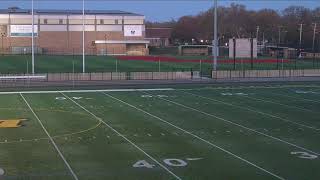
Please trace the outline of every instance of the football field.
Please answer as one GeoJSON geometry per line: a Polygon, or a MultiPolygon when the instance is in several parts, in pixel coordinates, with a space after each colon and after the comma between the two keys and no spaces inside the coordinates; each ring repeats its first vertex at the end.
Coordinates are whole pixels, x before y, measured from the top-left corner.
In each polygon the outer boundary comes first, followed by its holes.
{"type": "Polygon", "coordinates": [[[308,180],[320,180],[320,85],[284,85],[282,86],[250,86],[228,87],[206,86],[190,88],[136,89],[50,91],[15,92],[0,92],[0,179],[13,180],[100,180],[104,179],[117,180],[167,180],[171,179],[198,180],[269,180],[273,179],[308,180]]]}

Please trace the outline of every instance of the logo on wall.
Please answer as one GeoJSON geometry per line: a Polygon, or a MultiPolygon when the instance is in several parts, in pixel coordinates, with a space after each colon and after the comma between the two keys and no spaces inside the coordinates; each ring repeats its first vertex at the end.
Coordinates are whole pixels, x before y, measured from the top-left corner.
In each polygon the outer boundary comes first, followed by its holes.
{"type": "Polygon", "coordinates": [[[141,25],[125,25],[124,28],[124,36],[142,36],[142,34],[143,26],[141,25]]]}
{"type": "MultiPolygon", "coordinates": [[[[15,37],[31,37],[32,35],[32,25],[11,25],[10,28],[10,36],[15,37]]],[[[34,25],[34,36],[37,36],[38,34],[38,26],[36,25],[34,25]]]]}

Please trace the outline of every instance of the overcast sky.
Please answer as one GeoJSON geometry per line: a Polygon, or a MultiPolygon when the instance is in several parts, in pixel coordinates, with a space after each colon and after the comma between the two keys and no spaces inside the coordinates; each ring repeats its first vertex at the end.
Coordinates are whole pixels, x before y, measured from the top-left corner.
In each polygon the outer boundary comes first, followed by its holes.
{"type": "MultiPolygon", "coordinates": [[[[172,19],[176,19],[184,15],[194,15],[202,11],[205,11],[213,5],[213,0],[151,0],[86,0],[86,9],[91,9],[122,10],[142,14],[146,16],[147,20],[154,21],[164,21],[172,19]]],[[[237,3],[246,5],[248,9],[258,10],[264,8],[270,8],[278,10],[281,10],[291,5],[299,5],[304,6],[310,8],[314,8],[320,5],[320,0],[219,0],[219,6],[228,6],[232,3],[237,3]]],[[[58,9],[82,9],[82,1],[76,0],[35,0],[35,8],[58,9]]],[[[5,9],[11,6],[17,6],[23,8],[31,8],[31,0],[0,0],[0,8],[5,9]]]]}

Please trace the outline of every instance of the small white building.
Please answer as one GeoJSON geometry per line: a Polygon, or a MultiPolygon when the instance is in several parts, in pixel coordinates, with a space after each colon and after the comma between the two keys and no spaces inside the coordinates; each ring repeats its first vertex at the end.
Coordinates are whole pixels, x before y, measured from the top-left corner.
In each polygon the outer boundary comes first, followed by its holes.
{"type": "Polygon", "coordinates": [[[247,58],[251,57],[251,51],[254,58],[257,58],[257,39],[255,38],[252,39],[252,46],[251,43],[251,39],[249,38],[241,38],[241,39],[229,39],[229,57],[232,58],[234,57],[234,40],[235,40],[235,57],[238,58],[247,58]]]}

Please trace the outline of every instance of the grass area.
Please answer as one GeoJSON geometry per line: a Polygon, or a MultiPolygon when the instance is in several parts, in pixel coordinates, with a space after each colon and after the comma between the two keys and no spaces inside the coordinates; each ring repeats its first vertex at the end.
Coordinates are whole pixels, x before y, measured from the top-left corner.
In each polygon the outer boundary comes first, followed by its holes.
{"type": "Polygon", "coordinates": [[[221,87],[213,86],[181,89],[126,91],[44,93],[0,94],[0,119],[26,118],[21,128],[0,128],[0,179],[30,179],[34,180],[59,179],[88,179],[92,180],[109,179],[117,180],[166,179],[267,179],[290,179],[295,180],[320,178],[319,162],[320,148],[319,140],[320,134],[319,107],[320,86],[307,84],[298,86],[232,87],[221,87]]]}
{"type": "MultiPolygon", "coordinates": [[[[86,72],[114,72],[118,70],[118,72],[136,72],[155,71],[159,71],[159,62],[151,62],[135,60],[117,60],[116,57],[94,56],[86,56],[86,72]]],[[[35,58],[35,69],[36,73],[54,73],[73,72],[73,66],[74,68],[74,72],[82,72],[82,56],[51,56],[37,55],[35,58]]],[[[0,56],[0,73],[5,74],[14,74],[31,72],[31,57],[27,55],[25,56],[0,56]]],[[[253,63],[253,69],[303,69],[320,68],[320,60],[293,60],[288,63],[283,63],[279,59],[279,64],[275,63],[253,63]]],[[[209,63],[189,62],[160,62],[160,71],[202,71],[202,74],[209,75],[213,65],[209,63]]],[[[191,60],[210,60],[212,57],[204,56],[170,56],[178,59],[191,60]]],[[[246,69],[251,69],[251,63],[243,63],[242,59],[237,59],[236,66],[235,66],[237,70],[246,69]]],[[[233,63],[218,63],[218,70],[232,70],[234,67],[233,63]]],[[[267,57],[260,57],[260,60],[271,59],[267,57]]],[[[219,60],[225,60],[229,58],[222,58],[219,60]]]]}

